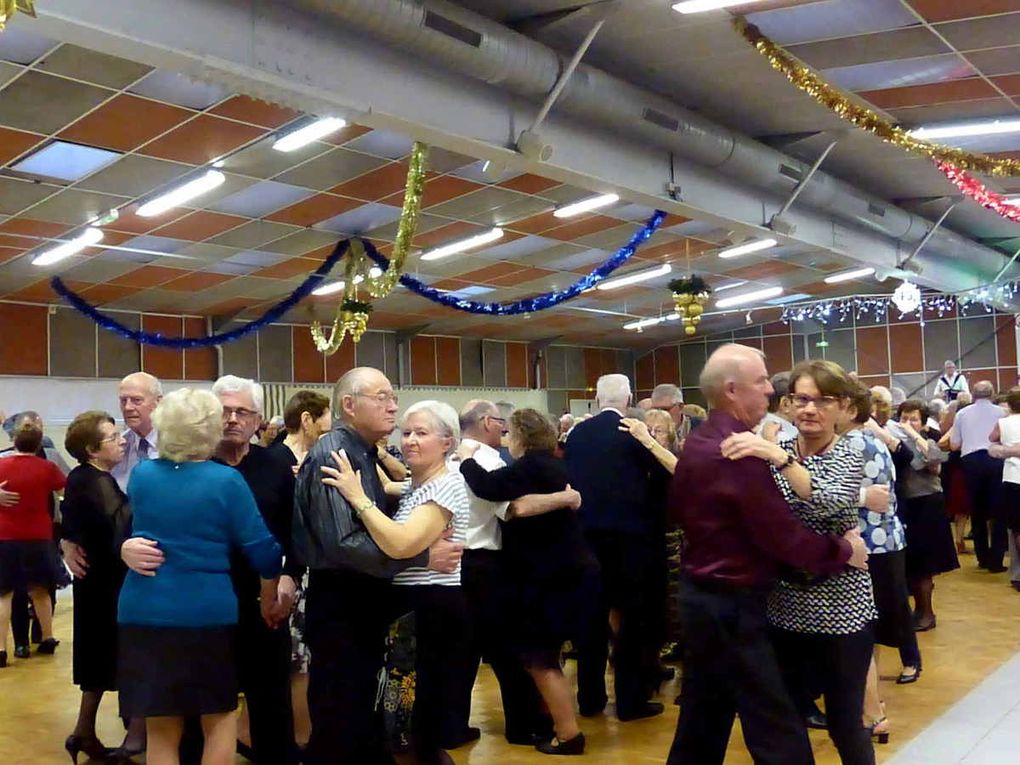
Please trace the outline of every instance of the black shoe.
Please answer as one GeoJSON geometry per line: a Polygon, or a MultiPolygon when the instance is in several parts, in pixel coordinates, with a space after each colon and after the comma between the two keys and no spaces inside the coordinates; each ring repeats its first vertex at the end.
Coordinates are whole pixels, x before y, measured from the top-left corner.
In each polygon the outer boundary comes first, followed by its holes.
{"type": "Polygon", "coordinates": [[[128,765],[133,762],[132,758],[145,753],[145,748],[133,749],[121,746],[110,751],[106,761],[112,765],[128,765]]]}
{"type": "Polygon", "coordinates": [[[917,621],[914,626],[915,632],[920,632],[929,631],[937,627],[937,621],[936,617],[932,617],[932,619],[928,622],[923,622],[917,621]]]}
{"type": "Polygon", "coordinates": [[[915,668],[911,667],[911,668],[916,670],[912,673],[907,673],[905,667],[895,682],[901,685],[915,683],[919,678],[922,671],[920,667],[915,668]]]}
{"type": "Polygon", "coordinates": [[[441,748],[445,750],[456,749],[469,743],[476,741],[480,738],[481,732],[479,728],[475,727],[469,727],[458,735],[445,740],[440,743],[441,748]]]}
{"type": "Polygon", "coordinates": [[[6,667],[8,662],[8,655],[5,650],[0,652],[0,668],[6,667]]]}
{"type": "Polygon", "coordinates": [[[653,717],[662,714],[664,710],[663,704],[656,702],[646,702],[645,704],[636,708],[622,711],[618,709],[617,716],[620,721],[624,722],[653,717]]]}
{"type": "Polygon", "coordinates": [[[987,571],[990,573],[995,574],[1006,572],[1008,568],[1000,563],[1001,564],[992,565],[987,567],[987,571]]]}
{"type": "Polygon", "coordinates": [[[579,714],[583,717],[594,717],[600,715],[604,712],[608,700],[604,698],[600,702],[592,703],[583,702],[579,700],[579,714]]]}
{"type": "Polygon", "coordinates": [[[107,761],[113,751],[101,744],[96,736],[88,737],[72,735],[65,740],[65,748],[72,760],[76,765],[79,753],[84,753],[89,760],[103,761],[107,761]]]}
{"type": "Polygon", "coordinates": [[[810,729],[823,730],[827,730],[828,728],[826,715],[820,712],[809,715],[804,718],[806,727],[810,729]]]}
{"type": "Polygon", "coordinates": [[[256,762],[255,752],[251,745],[245,743],[239,739],[236,742],[236,753],[251,762],[256,762]]]}
{"type": "Polygon", "coordinates": [[[1011,585],[1016,591],[1020,592],[1020,581],[1011,581],[1011,585]]]}
{"type": "Polygon", "coordinates": [[[560,741],[555,738],[549,741],[545,741],[535,745],[535,749],[543,754],[556,755],[580,755],[584,753],[585,745],[585,738],[583,733],[578,733],[576,736],[566,741],[560,741]]]}
{"type": "Polygon", "coordinates": [[[14,657],[21,659],[29,659],[31,654],[29,646],[25,645],[16,645],[14,651],[14,657]]]}
{"type": "Polygon", "coordinates": [[[37,653],[43,655],[53,655],[60,641],[59,641],[54,638],[48,638],[40,642],[37,648],[37,653]]]}

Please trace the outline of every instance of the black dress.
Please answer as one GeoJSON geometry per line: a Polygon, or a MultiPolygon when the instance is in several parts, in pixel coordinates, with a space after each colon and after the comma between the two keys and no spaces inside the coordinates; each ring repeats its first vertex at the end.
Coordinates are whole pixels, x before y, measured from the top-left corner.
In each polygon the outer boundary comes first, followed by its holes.
{"type": "MultiPolygon", "coordinates": [[[[586,544],[575,513],[566,507],[541,515],[515,519],[502,524],[503,551],[510,576],[517,583],[515,604],[516,618],[510,620],[517,628],[513,638],[526,666],[545,669],[560,668],[559,653],[564,641],[577,635],[577,624],[589,610],[584,602],[584,576],[598,565],[586,544]]],[[[509,501],[528,494],[546,494],[564,490],[568,484],[565,464],[548,451],[530,451],[507,467],[487,473],[474,459],[462,461],[460,469],[469,487],[480,498],[492,501],[509,501]]]]}
{"type": "Polygon", "coordinates": [[[117,640],[118,629],[117,620],[118,596],[127,570],[119,555],[120,544],[126,537],[132,520],[127,498],[111,474],[86,463],[77,467],[69,474],[61,509],[63,520],[63,538],[82,546],[88,561],[87,576],[73,579],[74,608],[73,613],[73,680],[84,691],[116,690],[117,640]]]}

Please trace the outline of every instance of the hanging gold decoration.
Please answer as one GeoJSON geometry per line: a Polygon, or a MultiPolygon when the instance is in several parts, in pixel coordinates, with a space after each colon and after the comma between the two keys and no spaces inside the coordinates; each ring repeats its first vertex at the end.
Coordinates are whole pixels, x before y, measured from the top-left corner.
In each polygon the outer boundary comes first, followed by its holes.
{"type": "Polygon", "coordinates": [[[36,17],[34,5],[35,0],[0,0],[0,31],[3,31],[7,22],[13,17],[16,12],[20,12],[32,17],[36,17]]]}
{"type": "MultiPolygon", "coordinates": [[[[352,311],[345,307],[348,303],[356,301],[357,287],[353,282],[358,273],[359,266],[363,265],[365,257],[364,248],[359,239],[351,239],[345,263],[343,297],[338,305],[328,338],[324,333],[320,322],[313,316],[310,329],[316,349],[327,356],[335,354],[340,348],[345,337],[355,324],[352,311]]],[[[367,310],[363,312],[365,319],[365,327],[367,327],[367,310]]],[[[357,343],[364,331],[363,327],[358,334],[357,343]]]]}
{"type": "Polygon", "coordinates": [[[748,42],[794,85],[841,118],[904,150],[938,161],[950,163],[961,169],[981,174],[997,176],[1020,176],[1020,159],[996,159],[985,155],[922,140],[912,136],[905,130],[868,108],[853,101],[784,49],[776,44],[743,18],[738,17],[733,20],[736,28],[748,42]]]}
{"type": "Polygon", "coordinates": [[[394,289],[402,274],[411,243],[418,226],[424,189],[428,148],[424,143],[414,142],[411,151],[402,210],[392,254],[387,270],[378,278],[369,278],[367,287],[370,294],[376,299],[385,297],[394,289]]]}
{"type": "Polygon", "coordinates": [[[695,274],[684,278],[680,278],[670,281],[668,286],[673,294],[673,298],[677,311],[681,318],[685,334],[689,336],[694,335],[701,320],[705,305],[711,296],[711,289],[703,279],[695,274]]]}

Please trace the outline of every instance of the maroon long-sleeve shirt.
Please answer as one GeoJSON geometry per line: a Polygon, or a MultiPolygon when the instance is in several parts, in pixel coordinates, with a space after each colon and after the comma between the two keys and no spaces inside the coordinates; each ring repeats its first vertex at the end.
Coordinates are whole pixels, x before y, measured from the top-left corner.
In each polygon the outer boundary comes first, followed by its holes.
{"type": "Polygon", "coordinates": [[[747,426],[728,413],[713,409],[707,421],[689,435],[674,475],[669,502],[670,514],[685,533],[684,572],[695,579],[736,586],[766,587],[775,579],[779,565],[784,564],[819,575],[835,573],[843,569],[851,555],[850,543],[840,537],[818,534],[810,530],[795,517],[780,493],[767,463],[757,457],[733,461],[721,456],[720,444],[729,435],[750,430],[747,426]]]}

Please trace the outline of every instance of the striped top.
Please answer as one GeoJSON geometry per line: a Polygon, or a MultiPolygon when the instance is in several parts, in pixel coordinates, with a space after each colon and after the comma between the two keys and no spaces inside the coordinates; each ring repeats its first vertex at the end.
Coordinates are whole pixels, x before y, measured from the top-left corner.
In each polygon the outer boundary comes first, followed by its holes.
{"type": "MultiPolygon", "coordinates": [[[[417,507],[432,501],[452,514],[452,518],[448,527],[454,530],[452,542],[466,543],[470,512],[469,500],[464,480],[459,472],[449,472],[416,487],[409,484],[400,500],[398,510],[392,519],[397,523],[405,523],[417,507]]],[[[395,576],[393,580],[394,585],[432,585],[459,586],[461,582],[461,571],[459,565],[455,572],[447,574],[420,567],[409,568],[395,576]]]]}

